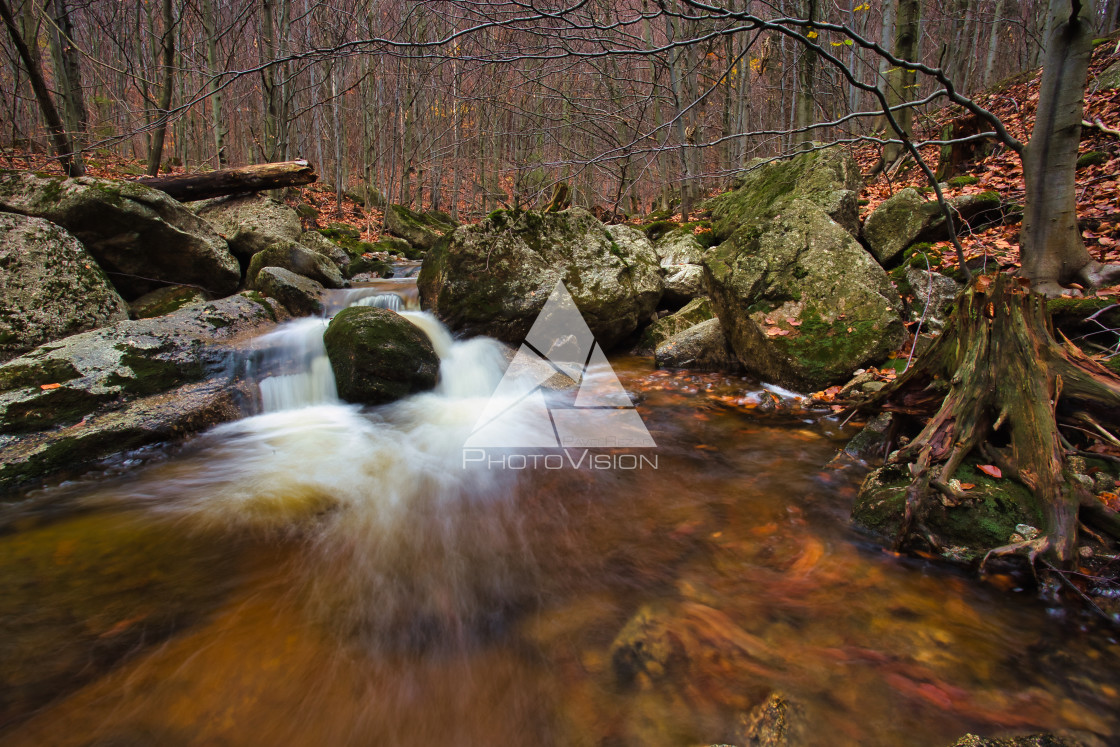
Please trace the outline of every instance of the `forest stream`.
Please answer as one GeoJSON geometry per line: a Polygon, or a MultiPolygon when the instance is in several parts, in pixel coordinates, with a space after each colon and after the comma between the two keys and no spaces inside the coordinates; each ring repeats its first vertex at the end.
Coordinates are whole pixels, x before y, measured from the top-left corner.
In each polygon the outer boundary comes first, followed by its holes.
{"type": "Polygon", "coordinates": [[[848,524],[859,476],[822,468],[857,428],[810,408],[790,393],[732,375],[657,372],[649,358],[620,357],[610,360],[656,443],[647,460],[515,469],[463,462],[461,445],[505,369],[500,347],[488,339],[454,340],[434,318],[417,311],[414,280],[388,280],[332,295],[334,309],[357,302],[400,308],[429,335],[442,361],[439,387],[390,405],[365,409],[339,401],[321,340],[325,319],[293,321],[247,344],[243,363],[261,385],[259,414],[214,428],[180,446],[122,456],[98,474],[37,490],[0,515],[0,741],[5,745],[671,745],[747,743],[753,708],[779,693],[800,743],[814,745],[947,745],[968,731],[987,735],[1069,730],[1091,744],[1120,743],[1120,645],[1115,636],[1001,578],[986,584],[932,563],[893,556],[848,524]]]}

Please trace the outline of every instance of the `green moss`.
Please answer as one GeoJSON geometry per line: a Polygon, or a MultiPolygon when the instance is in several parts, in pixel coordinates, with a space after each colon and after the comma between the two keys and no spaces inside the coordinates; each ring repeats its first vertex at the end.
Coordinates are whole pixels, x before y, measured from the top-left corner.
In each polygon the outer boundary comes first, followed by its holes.
{"type": "Polygon", "coordinates": [[[652,241],[656,241],[673,229],[677,228],[678,224],[668,220],[659,220],[649,224],[643,229],[647,237],[652,241]]]}
{"type": "Polygon", "coordinates": [[[980,182],[979,178],[971,175],[962,175],[949,179],[947,183],[951,187],[961,187],[974,185],[980,182]]]}
{"type": "Polygon", "coordinates": [[[1097,151],[1090,151],[1080,156],[1076,163],[1076,168],[1081,169],[1093,166],[1103,165],[1109,160],[1109,156],[1105,153],[1097,151]]]}
{"type": "Polygon", "coordinates": [[[119,344],[115,347],[122,352],[121,365],[131,370],[132,377],[115,373],[106,378],[106,384],[119,388],[130,395],[143,396],[163,392],[178,386],[186,381],[202,378],[204,373],[201,363],[184,367],[180,362],[167,360],[158,357],[160,351],[139,351],[124,344],[119,344]]]}
{"type": "Polygon", "coordinates": [[[2,429],[12,432],[26,432],[68,425],[78,422],[96,410],[105,402],[115,398],[112,393],[95,394],[83,389],[63,386],[61,388],[43,391],[30,399],[11,404],[7,409],[0,425],[2,429]]]}
{"type": "Polygon", "coordinates": [[[801,324],[798,328],[799,334],[781,338],[780,344],[787,355],[795,359],[803,372],[802,377],[810,381],[836,378],[836,362],[854,359],[873,346],[868,343],[868,339],[877,339],[884,333],[873,321],[840,319],[830,323],[825,321],[815,309],[807,309],[800,317],[801,324]]]}
{"type": "Polygon", "coordinates": [[[69,381],[81,375],[70,361],[61,359],[48,359],[41,362],[27,363],[13,363],[0,367],[0,391],[8,391],[28,387],[69,381]]]}
{"type": "Polygon", "coordinates": [[[275,322],[280,321],[274,307],[266,298],[266,297],[257,291],[252,290],[242,292],[244,297],[258,306],[261,310],[261,318],[267,317],[275,322]]]}

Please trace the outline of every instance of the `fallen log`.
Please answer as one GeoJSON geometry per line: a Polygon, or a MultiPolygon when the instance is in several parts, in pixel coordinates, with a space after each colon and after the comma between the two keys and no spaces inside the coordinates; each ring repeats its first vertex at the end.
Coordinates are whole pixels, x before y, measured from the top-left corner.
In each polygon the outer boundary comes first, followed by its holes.
{"type": "Polygon", "coordinates": [[[318,179],[313,166],[306,160],[291,161],[253,165],[195,174],[139,178],[135,182],[163,191],[180,202],[194,201],[244,192],[275,189],[312,183],[318,179]]]}

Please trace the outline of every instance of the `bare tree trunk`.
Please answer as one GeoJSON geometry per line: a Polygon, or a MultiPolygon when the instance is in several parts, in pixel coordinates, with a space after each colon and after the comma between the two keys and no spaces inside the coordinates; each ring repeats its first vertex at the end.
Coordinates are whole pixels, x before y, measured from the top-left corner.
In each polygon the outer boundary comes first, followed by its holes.
{"type": "Polygon", "coordinates": [[[214,143],[214,152],[217,162],[217,168],[224,168],[228,163],[228,156],[226,150],[226,141],[228,129],[223,116],[223,94],[217,74],[219,68],[217,44],[217,20],[212,0],[202,0],[201,8],[205,39],[209,95],[211,111],[211,125],[214,143]]]}
{"type": "Polygon", "coordinates": [[[989,36],[989,43],[982,81],[982,85],[986,88],[991,85],[1001,36],[1004,4],[1006,0],[997,0],[995,5],[994,14],[989,36]]]}
{"type": "MultiPolygon", "coordinates": [[[[894,55],[902,60],[915,61],[917,54],[921,7],[919,0],[898,0],[896,19],[896,34],[894,46],[894,55]]],[[[915,72],[894,68],[888,74],[887,102],[892,108],[911,100],[916,77],[915,72]]],[[[910,107],[895,112],[894,117],[901,129],[908,134],[912,133],[913,111],[910,107]]],[[[884,160],[885,164],[891,164],[903,154],[905,148],[900,144],[890,144],[885,149],[884,160]]]]}
{"type": "Polygon", "coordinates": [[[50,37],[52,58],[62,105],[62,113],[68,128],[72,144],[80,149],[80,139],[88,129],[88,112],[85,104],[82,85],[79,57],[73,43],[73,26],[66,0],[53,0],[53,15],[54,27],[51,31],[50,37]]]}
{"type": "Polygon", "coordinates": [[[1031,138],[1023,153],[1024,176],[1026,187],[1025,209],[1020,241],[1023,273],[1036,291],[1049,294],[1061,293],[1060,285],[1079,280],[1096,286],[1103,278],[1100,274],[1104,268],[1090,257],[1083,243],[1076,216],[1076,166],[1084,105],[1084,93],[1096,19],[1094,0],[1071,4],[1068,0],[1050,0],[1050,36],[1040,89],[1038,106],[1031,138]]]}
{"type": "Polygon", "coordinates": [[[163,33],[161,38],[162,64],[164,74],[158,110],[159,118],[154,127],[147,162],[147,175],[152,176],[158,175],[161,163],[174,85],[174,56],[175,52],[174,37],[175,29],[172,0],[162,0],[161,11],[163,23],[163,33]]]}
{"type": "MultiPolygon", "coordinates": [[[[795,94],[794,115],[794,130],[801,130],[812,125],[815,119],[815,110],[814,90],[817,65],[817,54],[805,48],[799,48],[797,64],[797,86],[795,94]]],[[[810,21],[818,21],[818,0],[801,0],[798,14],[810,21]]],[[[814,134],[810,131],[794,132],[793,141],[798,150],[808,150],[814,134]]],[[[807,28],[804,33],[810,41],[817,38],[817,32],[807,28]]]]}
{"type": "Polygon", "coordinates": [[[64,125],[51,98],[39,67],[18,29],[7,0],[0,0],[0,17],[7,26],[11,40],[27,70],[30,82],[44,118],[50,131],[57,158],[65,173],[71,177],[83,176],[84,167],[80,159],[76,158],[64,125]]]}

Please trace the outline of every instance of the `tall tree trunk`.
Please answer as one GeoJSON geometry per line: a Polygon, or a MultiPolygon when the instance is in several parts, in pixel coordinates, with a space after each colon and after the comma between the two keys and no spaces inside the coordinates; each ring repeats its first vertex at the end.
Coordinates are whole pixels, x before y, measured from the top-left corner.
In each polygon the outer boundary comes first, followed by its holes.
{"type": "Polygon", "coordinates": [[[996,0],[993,18],[989,35],[989,43],[982,80],[982,84],[985,89],[991,85],[1002,31],[1003,11],[1005,0],[996,0]]]}
{"type": "Polygon", "coordinates": [[[202,0],[201,10],[204,29],[208,79],[207,87],[209,92],[211,119],[211,125],[217,168],[221,169],[228,165],[228,156],[226,150],[226,141],[228,130],[223,114],[223,92],[217,74],[219,68],[217,41],[218,25],[213,0],[202,0]]]}
{"type": "Polygon", "coordinates": [[[72,144],[80,149],[80,142],[88,127],[88,113],[85,103],[82,85],[79,56],[73,42],[73,26],[66,0],[53,0],[52,11],[54,26],[50,35],[52,59],[57,79],[56,83],[61,100],[64,120],[68,128],[72,144]]]}
{"type": "MultiPolygon", "coordinates": [[[[815,101],[814,96],[815,80],[818,61],[817,54],[803,47],[799,47],[797,62],[797,84],[794,107],[794,144],[798,150],[809,150],[813,137],[813,131],[801,131],[813,124],[815,120],[815,101]]],[[[818,21],[818,0],[800,0],[799,15],[810,21],[818,21]]],[[[816,31],[808,27],[802,32],[810,43],[819,38],[816,31]]]]}
{"type": "Polygon", "coordinates": [[[7,28],[11,39],[19,56],[27,70],[30,82],[41,111],[50,131],[57,158],[65,173],[71,177],[83,176],[84,167],[80,159],[76,157],[64,125],[54,105],[38,64],[20,33],[7,0],[0,0],[0,16],[7,28]]]}
{"type": "Polygon", "coordinates": [[[1048,26],[1052,29],[1040,86],[1038,106],[1031,138],[1023,153],[1023,163],[1026,192],[1024,216],[1020,238],[1023,275],[1029,279],[1034,290],[1048,294],[1061,293],[1060,285],[1076,281],[1097,285],[1115,276],[1117,268],[1104,266],[1092,260],[1083,243],[1076,216],[1076,167],[1084,105],[1084,93],[1096,19],[1094,0],[1051,0],[1048,26]]]}
{"type": "MultiPolygon", "coordinates": [[[[894,55],[903,60],[916,61],[920,24],[921,0],[898,0],[896,16],[896,34],[894,46],[894,55]]],[[[892,108],[911,100],[917,73],[896,67],[888,73],[887,101],[892,108]]],[[[894,117],[900,128],[908,135],[912,133],[913,123],[913,108],[906,108],[895,112],[894,117]]],[[[884,162],[889,165],[899,158],[905,150],[902,144],[891,144],[885,147],[884,162]]]]}
{"type": "Polygon", "coordinates": [[[161,61],[163,69],[163,79],[158,109],[158,118],[153,131],[147,161],[147,175],[152,176],[158,175],[162,158],[174,85],[174,58],[175,52],[174,37],[175,29],[172,0],[162,0],[161,11],[163,26],[163,33],[161,39],[161,61]]]}

